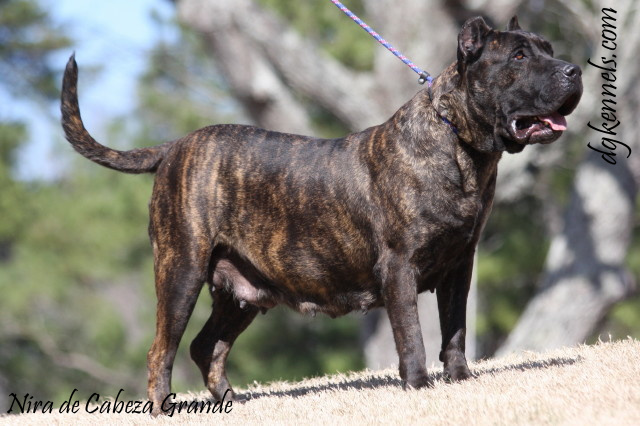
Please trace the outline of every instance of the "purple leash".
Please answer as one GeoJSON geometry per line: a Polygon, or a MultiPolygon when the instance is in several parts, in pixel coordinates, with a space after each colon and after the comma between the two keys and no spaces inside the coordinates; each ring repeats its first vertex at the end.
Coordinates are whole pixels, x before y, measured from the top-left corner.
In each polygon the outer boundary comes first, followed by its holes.
{"type": "MultiPolygon", "coordinates": [[[[335,5],[350,18],[358,24],[362,28],[403,62],[419,75],[419,83],[423,84],[428,81],[429,90],[429,96],[431,99],[431,88],[433,80],[429,73],[423,70],[417,66],[405,56],[396,49],[376,32],[372,28],[359,18],[338,0],[330,0],[335,5]]],[[[450,127],[454,134],[458,135],[458,130],[456,126],[445,117],[436,112],[443,122],[450,127]]]]}
{"type": "Polygon", "coordinates": [[[430,74],[417,66],[405,56],[396,49],[376,32],[372,28],[359,18],[338,0],[330,0],[335,5],[350,18],[358,24],[362,28],[397,57],[419,75],[419,83],[422,84],[428,82],[430,86],[433,80],[430,74]]]}

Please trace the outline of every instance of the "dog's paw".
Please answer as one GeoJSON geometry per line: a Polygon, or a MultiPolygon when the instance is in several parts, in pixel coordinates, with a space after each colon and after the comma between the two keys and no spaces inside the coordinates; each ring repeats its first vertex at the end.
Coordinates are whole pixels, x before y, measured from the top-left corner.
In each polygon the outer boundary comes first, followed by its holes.
{"type": "Polygon", "coordinates": [[[433,380],[426,373],[410,377],[403,381],[403,389],[405,390],[427,388],[433,388],[434,384],[433,380]]]}
{"type": "Polygon", "coordinates": [[[458,381],[466,380],[474,377],[467,365],[465,361],[464,363],[460,363],[456,365],[445,366],[444,370],[444,374],[447,379],[453,382],[458,381]]]}

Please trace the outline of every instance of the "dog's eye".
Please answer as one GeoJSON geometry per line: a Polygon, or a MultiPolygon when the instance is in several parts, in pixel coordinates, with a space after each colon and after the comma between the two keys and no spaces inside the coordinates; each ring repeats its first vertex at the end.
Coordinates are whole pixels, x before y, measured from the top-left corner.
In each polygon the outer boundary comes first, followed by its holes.
{"type": "Polygon", "coordinates": [[[518,61],[521,61],[525,59],[526,57],[526,56],[523,51],[519,51],[514,55],[514,59],[518,61]]]}

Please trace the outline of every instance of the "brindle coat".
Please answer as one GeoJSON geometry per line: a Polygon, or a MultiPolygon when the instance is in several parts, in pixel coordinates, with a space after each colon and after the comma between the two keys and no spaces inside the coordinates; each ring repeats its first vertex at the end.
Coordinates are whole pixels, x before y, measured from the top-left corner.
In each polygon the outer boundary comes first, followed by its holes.
{"type": "Polygon", "coordinates": [[[84,129],[77,101],[77,64],[70,58],[63,81],[62,121],[66,136],[76,150],[98,164],[128,173],[157,172],[150,207],[150,233],[155,262],[156,291],[158,299],[156,336],[148,355],[149,382],[148,393],[156,414],[170,389],[171,372],[176,350],[203,284],[209,282],[213,299],[212,314],[191,345],[191,354],[214,398],[221,398],[230,386],[225,373],[225,362],[235,338],[249,325],[258,312],[283,303],[302,313],[321,312],[333,316],[385,306],[388,312],[400,361],[400,377],[412,388],[430,385],[416,304],[418,292],[436,291],[442,332],[441,358],[445,371],[454,381],[471,377],[464,354],[466,303],[475,248],[492,205],[498,161],[503,151],[518,152],[528,143],[548,143],[558,138],[566,124],[563,117],[575,109],[582,91],[579,67],[553,58],[550,44],[537,35],[522,31],[514,17],[504,33],[489,28],[480,17],[466,22],[458,36],[458,60],[381,125],[338,139],[324,139],[279,133],[242,125],[217,125],[200,129],[178,140],[154,147],[121,152],[100,145],[84,129]]]}

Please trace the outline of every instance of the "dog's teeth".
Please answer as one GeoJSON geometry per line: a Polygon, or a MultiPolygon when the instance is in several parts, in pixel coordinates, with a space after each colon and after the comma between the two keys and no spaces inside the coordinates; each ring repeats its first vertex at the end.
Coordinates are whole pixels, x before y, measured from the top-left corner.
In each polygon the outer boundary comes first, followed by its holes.
{"type": "Polygon", "coordinates": [[[244,309],[246,306],[247,302],[245,300],[241,300],[239,303],[239,307],[242,309],[244,309]]]}
{"type": "Polygon", "coordinates": [[[544,120],[539,117],[535,117],[535,120],[540,123],[544,126],[549,128],[552,126],[548,122],[544,120]]]}

